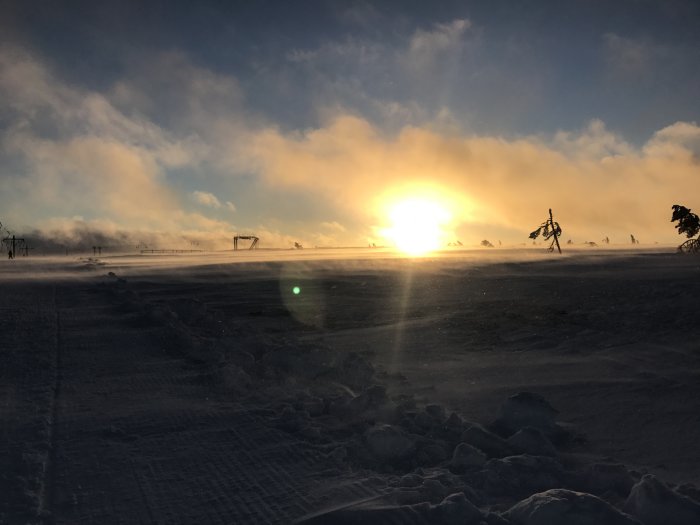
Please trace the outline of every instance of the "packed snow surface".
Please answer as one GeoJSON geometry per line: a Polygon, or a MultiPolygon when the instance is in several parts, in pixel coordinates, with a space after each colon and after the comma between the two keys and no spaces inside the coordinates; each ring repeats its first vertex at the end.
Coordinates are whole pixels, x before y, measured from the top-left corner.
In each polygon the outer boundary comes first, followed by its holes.
{"type": "Polygon", "coordinates": [[[652,250],[569,250],[564,256],[531,250],[455,251],[412,260],[381,250],[311,250],[279,252],[31,258],[0,261],[0,395],[0,523],[486,523],[490,524],[699,523],[700,469],[700,349],[694,337],[700,284],[700,259],[659,248],[652,250]]]}

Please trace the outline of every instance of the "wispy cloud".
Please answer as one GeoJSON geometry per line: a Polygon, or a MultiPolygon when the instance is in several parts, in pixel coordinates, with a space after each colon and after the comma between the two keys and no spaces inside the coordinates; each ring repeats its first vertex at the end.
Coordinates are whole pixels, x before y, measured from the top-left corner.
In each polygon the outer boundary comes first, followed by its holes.
{"type": "Polygon", "coordinates": [[[341,224],[336,221],[325,221],[321,223],[321,227],[326,230],[333,232],[343,232],[347,231],[345,227],[341,224]]]}
{"type": "Polygon", "coordinates": [[[431,30],[427,30],[419,29],[415,32],[410,41],[410,52],[428,57],[440,52],[455,49],[461,43],[463,36],[472,25],[470,21],[466,19],[457,19],[447,23],[441,23],[435,24],[431,30]]]}
{"type": "Polygon", "coordinates": [[[655,43],[648,39],[627,37],[612,33],[605,33],[603,37],[606,54],[606,60],[611,72],[620,75],[637,76],[645,76],[651,74],[658,61],[664,59],[669,50],[664,46],[655,43]]]}
{"type": "Polygon", "coordinates": [[[196,202],[205,206],[217,209],[222,207],[221,203],[217,197],[211,193],[202,191],[193,191],[192,195],[196,202]]]}

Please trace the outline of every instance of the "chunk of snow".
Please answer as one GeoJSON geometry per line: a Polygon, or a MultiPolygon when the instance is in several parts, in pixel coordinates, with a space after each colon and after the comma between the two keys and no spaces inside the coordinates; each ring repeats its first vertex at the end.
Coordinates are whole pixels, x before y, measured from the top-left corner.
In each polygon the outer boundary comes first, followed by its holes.
{"type": "MultiPolygon", "coordinates": [[[[554,489],[533,495],[515,505],[503,515],[515,525],[641,525],[637,520],[619,511],[615,507],[595,496],[589,494],[562,489],[554,489]]],[[[665,523],[676,523],[671,520],[665,523]]]]}
{"type": "Polygon", "coordinates": [[[680,525],[696,525],[700,523],[700,504],[687,497],[676,492],[652,475],[646,474],[637,484],[632,487],[630,494],[623,508],[626,512],[636,517],[646,525],[663,525],[667,524],[680,525]]]}

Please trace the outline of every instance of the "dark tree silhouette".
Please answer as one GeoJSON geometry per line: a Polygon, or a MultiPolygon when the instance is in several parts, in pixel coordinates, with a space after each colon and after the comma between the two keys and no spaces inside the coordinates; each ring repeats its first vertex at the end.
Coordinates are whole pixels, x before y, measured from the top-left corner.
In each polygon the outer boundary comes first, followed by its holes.
{"type": "Polygon", "coordinates": [[[481,246],[492,248],[495,246],[488,240],[482,240],[481,242],[481,246]]]}
{"type": "Polygon", "coordinates": [[[558,222],[553,221],[552,209],[549,209],[549,218],[542,223],[536,230],[530,233],[529,238],[535,240],[541,233],[545,240],[553,239],[549,247],[549,251],[553,251],[555,244],[559,252],[561,255],[561,250],[558,238],[562,235],[562,230],[558,222]]]}
{"type": "Polygon", "coordinates": [[[678,251],[688,253],[700,251],[700,238],[694,238],[700,231],[700,219],[697,214],[692,213],[690,209],[676,204],[672,206],[673,212],[671,222],[679,222],[675,226],[679,235],[685,234],[688,239],[678,247],[678,251]]]}

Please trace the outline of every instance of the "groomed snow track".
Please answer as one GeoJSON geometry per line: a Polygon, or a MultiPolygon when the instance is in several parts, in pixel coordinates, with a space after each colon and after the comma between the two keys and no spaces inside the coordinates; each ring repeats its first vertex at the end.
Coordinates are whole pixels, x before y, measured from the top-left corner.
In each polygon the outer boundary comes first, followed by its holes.
{"type": "Polygon", "coordinates": [[[218,388],[207,367],[167,345],[183,333],[171,334],[172,326],[158,322],[131,297],[128,307],[109,285],[96,286],[94,282],[62,285],[16,284],[5,286],[0,321],[5,332],[2,347],[3,426],[0,443],[2,462],[0,523],[222,523],[289,523],[311,512],[340,501],[360,500],[377,493],[361,479],[341,473],[323,450],[275,428],[268,409],[240,403],[218,388]]]}

